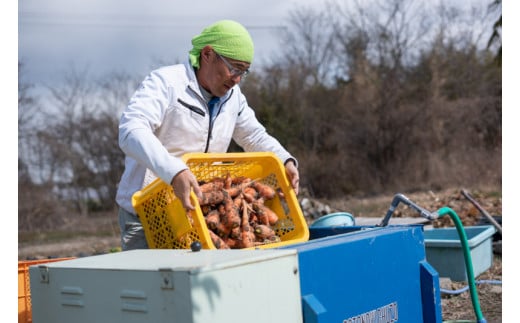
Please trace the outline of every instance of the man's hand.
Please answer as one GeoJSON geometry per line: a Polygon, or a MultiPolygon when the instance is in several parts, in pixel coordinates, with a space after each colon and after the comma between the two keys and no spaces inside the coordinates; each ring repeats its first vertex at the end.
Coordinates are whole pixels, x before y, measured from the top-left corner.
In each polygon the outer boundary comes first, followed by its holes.
{"type": "Polygon", "coordinates": [[[190,200],[190,195],[192,187],[194,192],[198,198],[202,198],[202,194],[196,178],[193,174],[188,168],[176,174],[172,180],[171,184],[174,192],[177,198],[179,198],[184,208],[187,212],[195,209],[190,200]]]}
{"type": "Polygon", "coordinates": [[[299,173],[297,168],[293,160],[290,160],[285,163],[285,167],[286,173],[291,184],[294,190],[296,195],[298,195],[299,191],[299,173]]]}

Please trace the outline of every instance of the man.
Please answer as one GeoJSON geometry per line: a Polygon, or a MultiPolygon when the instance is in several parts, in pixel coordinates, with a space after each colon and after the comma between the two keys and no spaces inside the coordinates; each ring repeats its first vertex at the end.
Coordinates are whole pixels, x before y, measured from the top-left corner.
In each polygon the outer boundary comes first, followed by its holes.
{"type": "Polygon", "coordinates": [[[119,185],[116,200],[119,206],[119,219],[122,250],[148,248],[142,226],[131,203],[131,196],[157,177],[172,185],[175,194],[180,200],[187,211],[194,209],[189,197],[191,190],[201,198],[201,193],[197,180],[180,157],[189,152],[226,153],[232,139],[246,151],[272,151],[283,161],[290,183],[298,195],[299,177],[296,159],[274,138],[266,132],[265,128],[259,123],[241,91],[239,83],[247,74],[254,55],[254,45],[248,32],[241,24],[230,20],[222,20],[206,28],[191,40],[193,47],[189,53],[189,62],[159,68],[146,77],[129,102],[121,117],[119,127],[119,145],[126,155],[124,172],[119,185]]]}

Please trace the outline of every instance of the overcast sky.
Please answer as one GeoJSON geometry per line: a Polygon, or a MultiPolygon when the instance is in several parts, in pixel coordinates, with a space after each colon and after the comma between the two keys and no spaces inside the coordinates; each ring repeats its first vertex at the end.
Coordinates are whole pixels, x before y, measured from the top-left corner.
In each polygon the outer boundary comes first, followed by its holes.
{"type": "MultiPolygon", "coordinates": [[[[296,7],[310,7],[322,12],[327,0],[236,0],[200,1],[194,6],[185,1],[173,0],[20,0],[18,3],[18,60],[24,63],[24,79],[32,83],[50,83],[63,78],[63,74],[73,67],[78,71],[88,70],[89,74],[95,76],[115,71],[124,71],[130,74],[143,76],[149,72],[153,64],[180,62],[187,59],[187,53],[191,48],[191,38],[196,35],[206,26],[221,19],[235,19],[247,27],[255,43],[255,58],[252,68],[258,67],[268,60],[279,47],[281,28],[287,24],[288,13],[296,7]]],[[[444,0],[451,4],[455,3],[468,8],[472,4],[486,4],[493,0],[444,0]]],[[[424,0],[427,5],[443,0],[424,0]]]]}
{"type": "Polygon", "coordinates": [[[79,70],[87,68],[91,74],[123,70],[127,72],[144,74],[148,72],[152,63],[162,62],[183,61],[187,58],[187,53],[191,48],[191,38],[197,34],[206,26],[221,19],[234,19],[245,25],[249,30],[255,43],[255,64],[260,65],[278,46],[278,35],[290,10],[295,6],[313,6],[319,8],[325,1],[309,0],[288,1],[272,0],[253,1],[227,0],[198,2],[197,6],[188,6],[186,1],[173,0],[24,0],[19,2],[18,11],[18,58],[26,65],[25,76],[36,82],[49,82],[73,66],[79,70]]]}

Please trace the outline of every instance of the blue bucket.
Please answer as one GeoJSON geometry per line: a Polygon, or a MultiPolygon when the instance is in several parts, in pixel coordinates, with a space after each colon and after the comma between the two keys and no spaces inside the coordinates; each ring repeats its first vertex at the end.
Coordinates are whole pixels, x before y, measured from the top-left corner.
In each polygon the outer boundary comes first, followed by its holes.
{"type": "Polygon", "coordinates": [[[337,212],[339,213],[334,213],[323,216],[319,218],[311,224],[311,227],[323,227],[344,226],[354,226],[355,222],[354,218],[351,213],[341,212],[337,212]]]}

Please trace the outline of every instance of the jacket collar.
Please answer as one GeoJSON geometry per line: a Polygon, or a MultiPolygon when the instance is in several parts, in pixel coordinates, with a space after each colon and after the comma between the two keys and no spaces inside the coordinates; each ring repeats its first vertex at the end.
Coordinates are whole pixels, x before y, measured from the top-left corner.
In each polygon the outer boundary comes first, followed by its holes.
{"type": "MultiPolygon", "coordinates": [[[[189,58],[184,64],[187,71],[189,83],[188,86],[196,92],[202,98],[203,96],[200,89],[196,76],[194,67],[190,65],[189,58]]],[[[234,91],[233,92],[233,88],[238,85],[236,85],[228,91],[226,93],[223,97],[219,98],[221,102],[227,101],[234,91]]]]}

